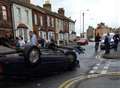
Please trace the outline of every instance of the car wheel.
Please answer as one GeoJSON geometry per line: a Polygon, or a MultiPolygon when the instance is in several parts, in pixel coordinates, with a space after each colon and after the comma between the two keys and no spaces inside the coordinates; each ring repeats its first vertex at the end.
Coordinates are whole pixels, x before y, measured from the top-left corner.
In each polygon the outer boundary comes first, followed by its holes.
{"type": "Polygon", "coordinates": [[[41,60],[40,59],[40,51],[38,47],[34,46],[29,46],[31,47],[26,47],[24,51],[24,55],[26,64],[30,66],[35,66],[39,64],[41,60]]]}
{"type": "Polygon", "coordinates": [[[75,53],[73,52],[68,52],[65,54],[67,58],[68,68],[68,70],[71,70],[76,66],[77,62],[76,58],[77,58],[75,53]]]}

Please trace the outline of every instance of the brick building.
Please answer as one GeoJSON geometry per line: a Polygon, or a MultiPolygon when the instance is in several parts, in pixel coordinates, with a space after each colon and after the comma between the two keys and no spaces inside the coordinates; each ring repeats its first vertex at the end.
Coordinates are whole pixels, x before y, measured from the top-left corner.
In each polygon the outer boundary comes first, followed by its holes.
{"type": "Polygon", "coordinates": [[[0,0],[0,37],[6,36],[5,35],[6,33],[10,35],[14,34],[12,32],[12,18],[11,13],[10,2],[7,0],[0,0]]]}
{"type": "Polygon", "coordinates": [[[94,28],[90,26],[89,26],[87,30],[87,38],[89,39],[94,38],[95,34],[94,32],[94,28]]]}
{"type": "Polygon", "coordinates": [[[108,33],[112,32],[111,29],[112,28],[107,27],[104,23],[100,23],[99,25],[98,23],[96,30],[95,28],[95,32],[96,36],[98,34],[101,36],[106,33],[108,33]]]}
{"type": "Polygon", "coordinates": [[[18,1],[26,3],[30,3],[30,0],[15,0],[18,1]]]}
{"type": "MultiPolygon", "coordinates": [[[[50,0],[45,0],[45,4],[44,2],[43,7],[37,6],[34,5],[30,3],[30,0],[0,0],[0,3],[3,2],[2,4],[3,6],[6,2],[7,7],[8,6],[7,14],[7,18],[9,18],[6,24],[10,24],[7,26],[5,24],[5,27],[9,27],[7,28],[11,29],[12,33],[15,36],[20,36],[20,35],[24,37],[24,40],[29,40],[29,36],[28,32],[31,30],[35,31],[38,37],[42,37],[42,38],[50,40],[52,38],[54,38],[59,44],[59,41],[64,41],[69,42],[71,34],[72,34],[71,31],[74,32],[75,32],[75,21],[72,20],[64,15],[65,11],[64,12],[64,8],[60,8],[58,9],[58,13],[52,11],[51,4],[49,1],[50,0]]],[[[2,24],[4,21],[5,20],[1,20],[1,17],[0,19],[2,24]]],[[[0,15],[4,15],[3,14],[1,14],[0,15]]],[[[2,13],[1,9],[0,10],[2,13]]],[[[4,14],[5,15],[6,15],[5,13],[4,14]]],[[[1,25],[0,27],[2,27],[1,25]]],[[[0,5],[1,6],[1,3],[0,5]]]]}

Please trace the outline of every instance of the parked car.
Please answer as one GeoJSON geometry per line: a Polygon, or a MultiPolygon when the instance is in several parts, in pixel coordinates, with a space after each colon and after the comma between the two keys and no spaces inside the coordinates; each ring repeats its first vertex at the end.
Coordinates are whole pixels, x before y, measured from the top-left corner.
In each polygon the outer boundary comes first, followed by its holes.
{"type": "Polygon", "coordinates": [[[55,70],[65,70],[74,69],[79,63],[78,59],[77,61],[77,56],[74,50],[72,49],[67,49],[60,47],[56,47],[55,49],[45,48],[40,48],[36,46],[27,46],[22,50],[16,49],[18,50],[8,48],[3,46],[0,46],[0,74],[3,75],[11,75],[9,76],[13,75],[13,76],[17,75],[21,76],[22,75],[26,76],[29,75],[39,75],[40,73],[47,72],[55,70]]]}
{"type": "Polygon", "coordinates": [[[82,45],[88,45],[88,40],[84,38],[80,38],[77,42],[76,40],[77,44],[82,45]]]}
{"type": "MultiPolygon", "coordinates": [[[[105,36],[108,34],[105,34],[101,37],[100,48],[102,50],[106,49],[105,48],[105,43],[104,45],[105,36]]],[[[113,48],[114,47],[114,43],[113,36],[116,34],[113,33],[109,33],[110,35],[110,48],[113,48]]]]}

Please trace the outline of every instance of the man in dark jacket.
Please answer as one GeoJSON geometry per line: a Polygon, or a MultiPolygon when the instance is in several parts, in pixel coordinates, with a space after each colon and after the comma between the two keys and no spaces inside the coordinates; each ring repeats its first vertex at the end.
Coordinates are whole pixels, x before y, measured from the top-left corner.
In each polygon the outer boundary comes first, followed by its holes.
{"type": "Polygon", "coordinates": [[[95,51],[97,52],[99,47],[99,43],[101,38],[98,33],[95,37],[95,51]]]}
{"type": "Polygon", "coordinates": [[[119,37],[120,38],[118,33],[117,33],[113,36],[114,42],[114,50],[117,51],[119,41],[119,37]]]}
{"type": "Polygon", "coordinates": [[[104,43],[105,45],[105,54],[109,54],[110,52],[110,42],[111,40],[109,32],[105,37],[104,43]]]}

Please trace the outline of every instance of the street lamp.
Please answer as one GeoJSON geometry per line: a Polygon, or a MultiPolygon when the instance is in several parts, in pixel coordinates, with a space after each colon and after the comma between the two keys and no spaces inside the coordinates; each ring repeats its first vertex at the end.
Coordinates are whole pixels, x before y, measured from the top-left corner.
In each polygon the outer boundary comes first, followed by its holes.
{"type": "MultiPolygon", "coordinates": [[[[83,10],[82,14],[82,18],[83,28],[82,36],[84,39],[84,28],[85,24],[84,26],[85,20],[85,13],[83,10]]],[[[89,11],[89,9],[85,10],[85,11],[89,11]]]]}

